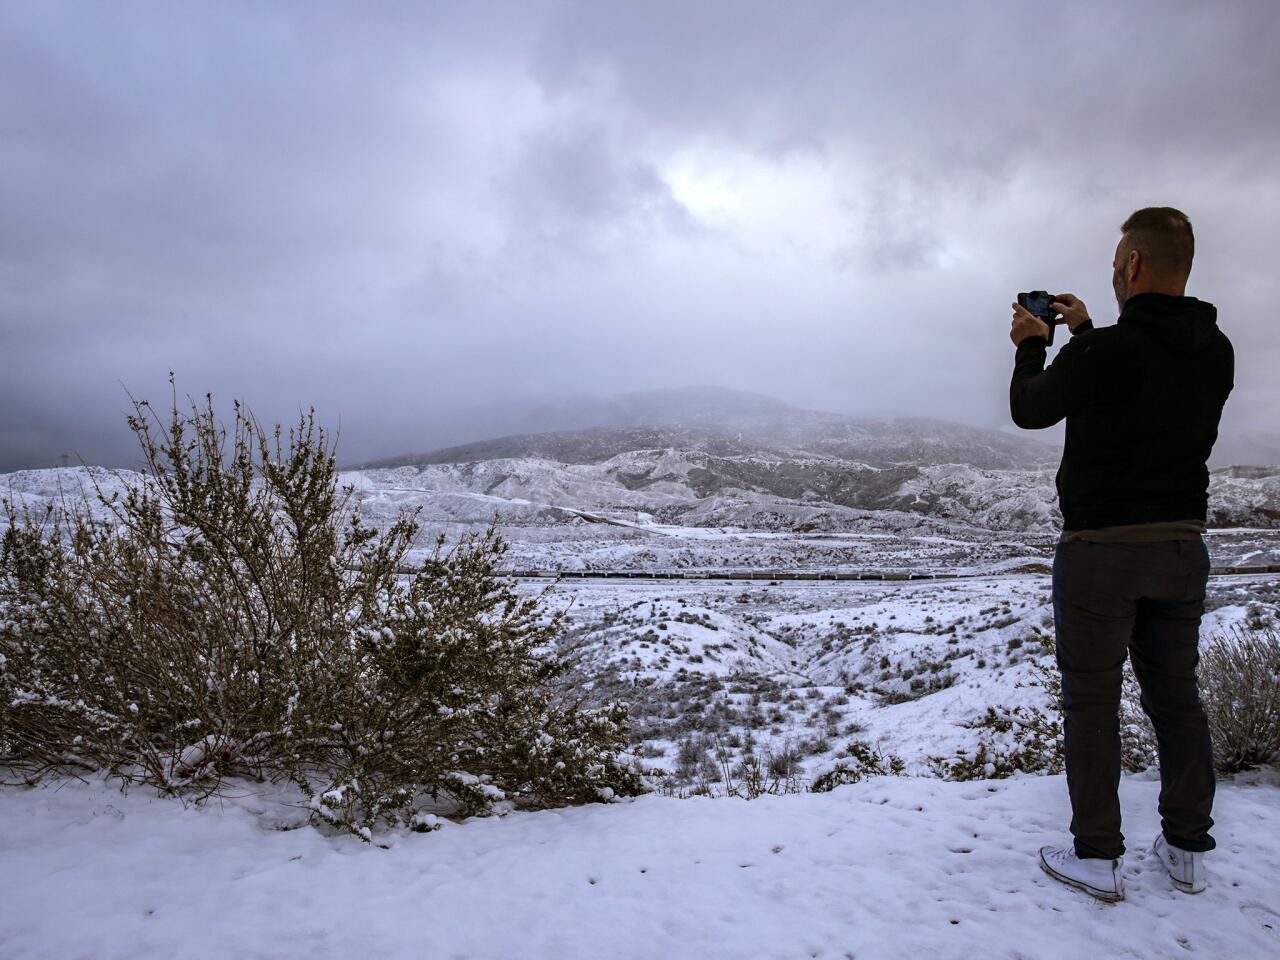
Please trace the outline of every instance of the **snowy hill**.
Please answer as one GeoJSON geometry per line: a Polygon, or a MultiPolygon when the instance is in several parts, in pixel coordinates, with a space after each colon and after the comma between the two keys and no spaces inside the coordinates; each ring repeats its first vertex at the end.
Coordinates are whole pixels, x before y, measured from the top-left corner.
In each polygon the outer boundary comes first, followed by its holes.
{"type": "MultiPolygon", "coordinates": [[[[539,524],[571,521],[583,513],[634,524],[646,517],[659,523],[788,531],[853,529],[873,514],[904,514],[993,531],[1043,531],[1059,523],[1052,469],[996,470],[955,463],[878,467],[831,457],[768,458],[759,452],[735,457],[716,456],[705,451],[664,447],[627,451],[594,463],[568,463],[537,457],[499,458],[347,472],[343,477],[366,494],[366,508],[377,513],[402,505],[423,505],[427,518],[482,524],[499,511],[507,524],[539,524]]],[[[1210,526],[1280,528],[1280,470],[1248,474],[1225,469],[1211,475],[1210,526]]]]}

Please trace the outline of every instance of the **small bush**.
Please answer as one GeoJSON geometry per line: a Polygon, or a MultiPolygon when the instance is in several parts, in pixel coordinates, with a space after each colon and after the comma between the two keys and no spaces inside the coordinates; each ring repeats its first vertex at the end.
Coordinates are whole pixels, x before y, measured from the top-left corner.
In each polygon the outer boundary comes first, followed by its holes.
{"type": "Polygon", "coordinates": [[[1201,692],[1213,740],[1216,767],[1226,774],[1280,759],[1280,639],[1273,624],[1253,623],[1237,629],[1225,636],[1215,637],[1202,648],[1200,671],[1201,692]]]}
{"type": "Polygon", "coordinates": [[[708,755],[707,746],[703,740],[693,737],[689,737],[679,742],[676,760],[678,773],[686,779],[690,779],[697,774],[708,755]]]}
{"type": "Polygon", "coordinates": [[[868,776],[901,776],[906,767],[904,761],[897,756],[882,753],[864,742],[855,740],[850,742],[844,751],[844,757],[832,768],[815,778],[810,788],[811,792],[829,792],[838,786],[856,783],[868,776]]]}
{"type": "Polygon", "coordinates": [[[807,754],[814,755],[825,753],[831,749],[831,744],[829,740],[826,736],[817,736],[803,743],[802,748],[807,754]]]}
{"type": "Polygon", "coordinates": [[[768,775],[772,778],[785,778],[797,774],[801,768],[799,752],[786,743],[779,753],[771,753],[768,757],[768,775]]]}
{"type": "Polygon", "coordinates": [[[431,558],[416,572],[402,567],[420,529],[415,515],[403,515],[381,533],[364,525],[337,481],[336,456],[310,413],[286,434],[266,431],[237,405],[230,434],[215,417],[211,398],[182,415],[175,400],[167,423],[140,401],[128,421],[141,446],[146,473],[121,496],[96,493],[108,521],[95,522],[86,506],[60,506],[33,518],[10,503],[0,554],[0,761],[31,781],[93,769],[197,798],[216,792],[229,774],[292,781],[309,800],[313,818],[367,838],[378,823],[422,824],[415,816],[428,802],[464,814],[582,802],[640,792],[640,778],[619,759],[626,742],[627,705],[617,701],[591,706],[564,682],[572,662],[555,651],[562,616],[545,614],[540,597],[520,598],[498,571],[506,546],[492,527],[446,551],[441,537],[431,558]]]}

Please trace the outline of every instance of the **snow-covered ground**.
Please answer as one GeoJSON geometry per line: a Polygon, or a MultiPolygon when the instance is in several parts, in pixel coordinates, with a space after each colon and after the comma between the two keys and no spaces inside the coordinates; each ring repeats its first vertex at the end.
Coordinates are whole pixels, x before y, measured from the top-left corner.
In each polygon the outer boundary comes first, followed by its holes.
{"type": "Polygon", "coordinates": [[[1215,811],[1218,849],[1209,855],[1210,887],[1197,897],[1178,893],[1146,849],[1157,830],[1155,779],[1126,776],[1121,787],[1127,837],[1126,902],[1105,906],[1044,876],[1035,855],[1041,843],[1065,841],[1068,807],[1062,777],[963,783],[887,777],[813,794],[738,800],[678,800],[652,795],[611,804],[450,823],[434,834],[399,834],[386,850],[306,829],[272,830],[253,794],[198,809],[96,783],[0,793],[0,956],[14,960],[139,960],[143,958],[501,958],[505,960],[629,958],[1036,958],[1280,957],[1280,787],[1273,773],[1220,784],[1215,811]]]}
{"type": "MultiPolygon", "coordinates": [[[[99,783],[0,791],[0,958],[206,957],[651,958],[686,957],[1060,957],[1280,957],[1280,776],[1274,770],[1220,785],[1210,890],[1196,898],[1176,894],[1144,849],[1156,832],[1154,773],[1125,777],[1128,902],[1106,908],[1045,878],[1035,865],[1039,845],[1066,839],[1067,798],[1060,776],[956,784],[936,779],[937,759],[973,750],[979,734],[966,725],[991,707],[1044,702],[1033,680],[1053,618],[1045,568],[1053,531],[981,528],[994,513],[865,511],[731,491],[691,506],[689,491],[662,479],[641,495],[604,470],[523,462],[519,466],[368,471],[358,476],[366,516],[379,523],[403,507],[423,506],[429,533],[474,531],[502,508],[510,569],[915,569],[975,575],[965,580],[907,582],[567,580],[550,591],[547,607],[566,609],[564,643],[588,688],[632,702],[632,747],[660,785],[659,793],[613,804],[452,823],[433,835],[383,835],[387,851],[302,828],[306,815],[251,784],[200,809],[99,783]],[[751,756],[773,762],[801,788],[859,744],[902,758],[909,777],[873,779],[825,794],[674,799],[711,788],[751,756]]],[[[1280,606],[1280,575],[1212,579],[1204,639],[1245,623],[1274,623],[1280,606]]],[[[123,488],[112,474],[64,470],[10,474],[0,488],[33,513],[95,480],[109,492],[123,488]]],[[[1213,531],[1208,544],[1217,564],[1280,561],[1280,533],[1243,527],[1213,531]]],[[[947,496],[961,498],[970,479],[982,487],[976,503],[999,507],[1000,478],[944,470],[947,496]]],[[[1019,516],[1038,516],[1042,490],[1018,506],[1019,516]]],[[[1246,476],[1235,493],[1271,497],[1246,476]]],[[[683,461],[663,462],[672,477],[687,476],[683,461]]],[[[943,487],[913,481],[927,500],[943,487]]],[[[538,594],[547,583],[527,581],[518,590],[538,594]]]]}

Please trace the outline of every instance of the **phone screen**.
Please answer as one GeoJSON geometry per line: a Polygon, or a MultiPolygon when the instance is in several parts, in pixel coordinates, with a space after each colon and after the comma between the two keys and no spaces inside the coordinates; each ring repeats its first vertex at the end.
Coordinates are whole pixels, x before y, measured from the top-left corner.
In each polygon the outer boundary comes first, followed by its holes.
{"type": "Polygon", "coordinates": [[[1052,323],[1053,312],[1051,308],[1052,298],[1046,297],[1034,296],[1028,298],[1027,307],[1028,311],[1047,322],[1052,323]]]}

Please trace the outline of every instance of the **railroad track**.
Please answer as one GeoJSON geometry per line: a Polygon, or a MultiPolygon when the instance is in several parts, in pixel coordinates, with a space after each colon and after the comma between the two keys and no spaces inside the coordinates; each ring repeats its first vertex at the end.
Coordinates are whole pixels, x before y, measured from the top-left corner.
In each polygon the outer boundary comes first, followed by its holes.
{"type": "MultiPolygon", "coordinates": [[[[638,571],[626,570],[517,570],[503,571],[506,576],[518,579],[558,579],[695,580],[773,581],[902,581],[961,579],[1018,574],[1049,574],[1051,570],[1049,563],[1033,564],[997,573],[937,573],[890,571],[806,571],[772,570],[701,571],[667,570],[638,571]]],[[[1248,566],[1223,566],[1211,568],[1210,576],[1280,574],[1280,564],[1248,566]]]]}

